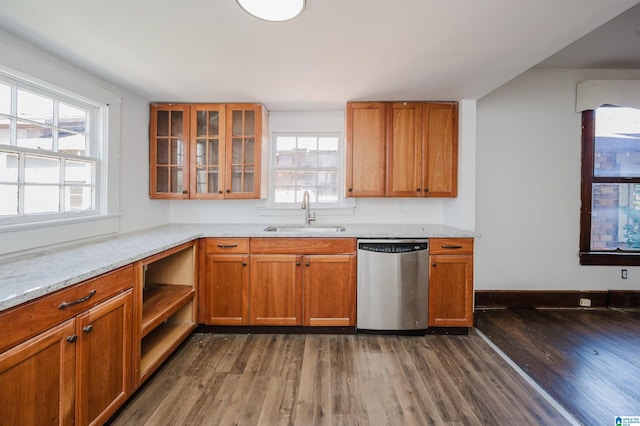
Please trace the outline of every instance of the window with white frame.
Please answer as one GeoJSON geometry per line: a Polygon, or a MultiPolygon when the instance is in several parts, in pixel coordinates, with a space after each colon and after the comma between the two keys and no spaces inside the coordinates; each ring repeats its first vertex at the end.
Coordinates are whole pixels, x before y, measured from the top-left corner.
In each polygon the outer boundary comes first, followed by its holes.
{"type": "Polygon", "coordinates": [[[25,223],[99,214],[99,188],[100,148],[101,138],[98,131],[104,124],[100,106],[55,90],[0,75],[0,224],[25,223]]]}
{"type": "Polygon", "coordinates": [[[273,185],[274,203],[281,205],[301,203],[305,191],[309,190],[311,202],[327,205],[334,205],[340,202],[340,177],[339,166],[341,139],[341,133],[273,133],[273,140],[273,185]]]}

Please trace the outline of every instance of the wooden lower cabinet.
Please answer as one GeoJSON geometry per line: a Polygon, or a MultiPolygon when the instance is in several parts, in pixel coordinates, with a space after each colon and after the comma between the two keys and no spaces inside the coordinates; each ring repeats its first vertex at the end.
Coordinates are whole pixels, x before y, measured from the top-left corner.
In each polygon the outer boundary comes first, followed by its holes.
{"type": "Polygon", "coordinates": [[[78,425],[103,424],[130,395],[132,387],[132,306],[133,300],[132,291],[130,290],[89,310],[76,319],[77,349],[76,416],[78,425]]]}
{"type": "Polygon", "coordinates": [[[205,324],[214,325],[249,325],[249,254],[207,254],[205,260],[204,294],[202,298],[204,305],[205,316],[204,320],[205,324]]]}
{"type": "Polygon", "coordinates": [[[429,302],[428,321],[429,327],[473,327],[473,255],[430,255],[429,288],[429,302]]]}
{"type": "Polygon", "coordinates": [[[130,395],[132,382],[131,370],[132,350],[132,291],[129,290],[102,303],[24,342],[0,355],[0,424],[14,425],[75,424],[80,425],[103,424],[130,395]]]}
{"type": "Polygon", "coordinates": [[[250,276],[249,283],[250,305],[249,316],[251,325],[302,325],[302,256],[287,254],[282,255],[250,255],[250,276]]]}
{"type": "Polygon", "coordinates": [[[305,238],[209,238],[202,243],[204,272],[201,276],[201,287],[203,291],[200,308],[205,313],[199,318],[207,325],[312,326],[355,326],[356,295],[356,272],[355,239],[305,238]]]}
{"type": "Polygon", "coordinates": [[[70,341],[75,334],[75,319],[70,319],[5,352],[0,354],[0,423],[8,425],[66,425],[74,423],[74,400],[76,357],[76,345],[70,341]]]}
{"type": "Polygon", "coordinates": [[[355,326],[356,298],[356,255],[313,255],[304,257],[304,317],[303,326],[355,326]]]}
{"type": "Polygon", "coordinates": [[[132,393],[133,376],[132,372],[133,286],[133,267],[127,266],[114,271],[4,311],[0,312],[0,322],[3,330],[0,334],[0,425],[78,425],[103,424],[132,393]]]}

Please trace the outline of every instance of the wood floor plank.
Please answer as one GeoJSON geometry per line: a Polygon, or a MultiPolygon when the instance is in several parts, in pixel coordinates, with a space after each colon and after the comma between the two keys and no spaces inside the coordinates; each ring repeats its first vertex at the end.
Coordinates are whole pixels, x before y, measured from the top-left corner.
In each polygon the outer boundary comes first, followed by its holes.
{"type": "Polygon", "coordinates": [[[246,335],[194,334],[180,349],[111,421],[113,425],[375,425],[412,425],[567,424],[564,418],[510,367],[475,333],[471,332],[468,336],[426,336],[422,337],[359,335],[246,335]]]}
{"type": "Polygon", "coordinates": [[[640,414],[640,356],[640,314],[636,311],[628,311],[601,309],[507,309],[476,312],[477,327],[579,421],[586,425],[611,424],[616,416],[640,414]]]}

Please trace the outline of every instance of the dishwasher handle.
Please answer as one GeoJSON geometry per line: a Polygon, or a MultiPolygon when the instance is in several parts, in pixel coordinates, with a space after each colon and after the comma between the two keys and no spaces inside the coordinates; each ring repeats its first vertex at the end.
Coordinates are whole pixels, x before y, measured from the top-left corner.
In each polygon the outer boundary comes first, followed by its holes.
{"type": "Polygon", "coordinates": [[[398,254],[415,252],[428,250],[428,241],[393,242],[367,242],[363,241],[358,243],[358,250],[361,251],[390,254],[398,254]]]}

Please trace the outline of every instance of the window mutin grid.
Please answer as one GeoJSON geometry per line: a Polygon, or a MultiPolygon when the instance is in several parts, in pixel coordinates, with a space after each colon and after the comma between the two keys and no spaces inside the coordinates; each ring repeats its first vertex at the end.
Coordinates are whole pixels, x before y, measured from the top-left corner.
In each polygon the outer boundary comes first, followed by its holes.
{"type": "Polygon", "coordinates": [[[98,182],[100,162],[97,131],[104,123],[98,121],[104,118],[100,113],[102,106],[84,101],[37,84],[9,77],[1,73],[0,78],[0,198],[2,202],[0,208],[0,224],[9,224],[99,214],[98,182]]]}
{"type": "Polygon", "coordinates": [[[316,203],[333,204],[339,202],[340,175],[339,164],[341,135],[337,133],[290,133],[281,132],[273,134],[273,190],[274,204],[294,204],[301,203],[305,190],[310,192],[310,201],[316,203]]]}

